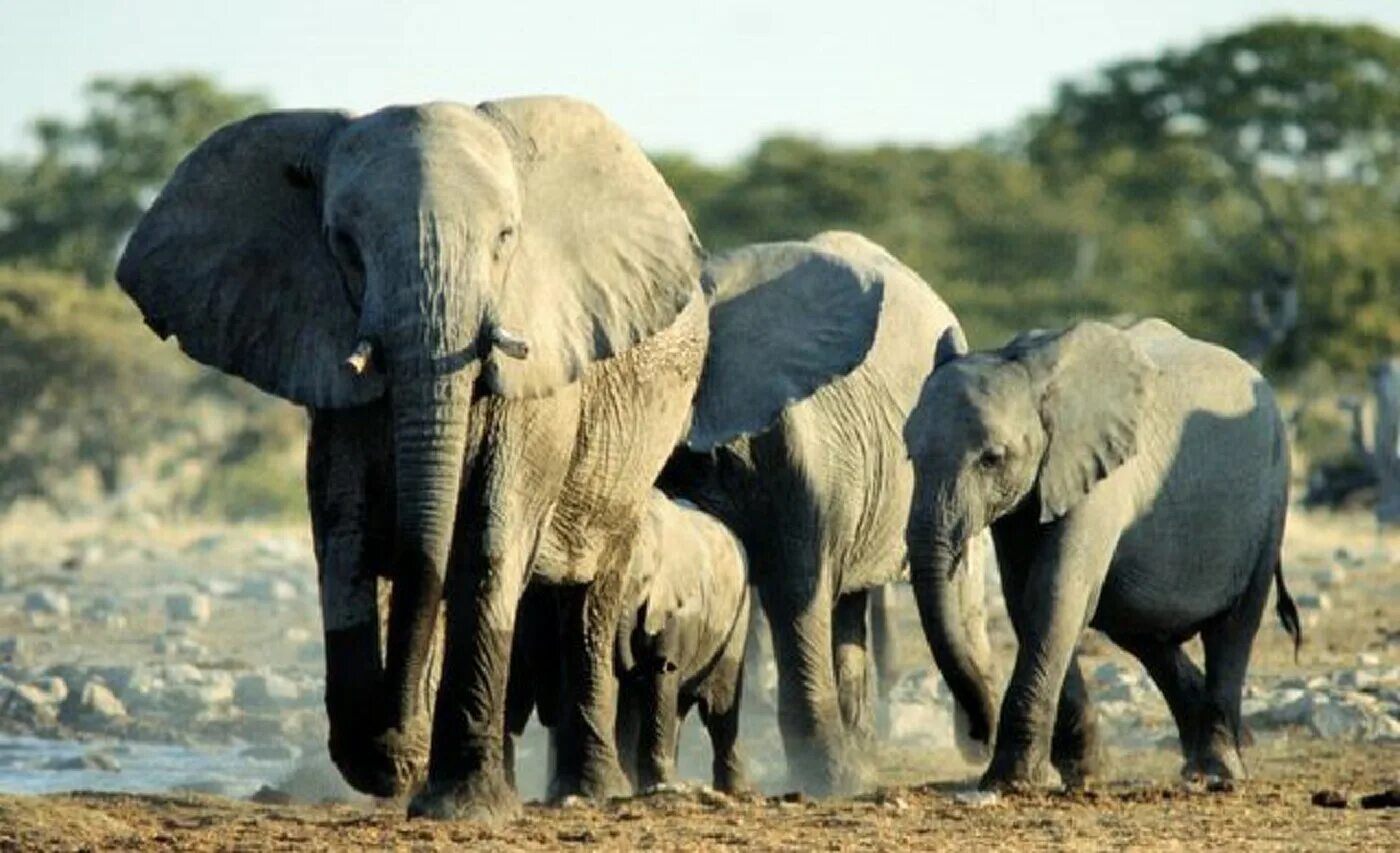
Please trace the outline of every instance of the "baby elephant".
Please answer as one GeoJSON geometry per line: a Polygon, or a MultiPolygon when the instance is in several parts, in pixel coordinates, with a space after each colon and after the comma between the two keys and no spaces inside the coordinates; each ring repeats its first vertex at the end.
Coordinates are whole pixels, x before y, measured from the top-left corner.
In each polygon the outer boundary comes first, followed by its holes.
{"type": "Polygon", "coordinates": [[[617,738],[622,762],[639,789],[672,780],[680,725],[691,708],[697,704],[713,748],[713,784],[719,790],[736,793],[748,787],[737,744],[742,673],[750,608],[746,561],[742,547],[726,526],[685,502],[672,500],[655,490],[637,542],[624,591],[624,616],[617,635],[617,657],[620,680],[617,738]]]}
{"type": "Polygon", "coordinates": [[[1288,502],[1288,452],[1283,424],[1269,387],[1255,370],[1225,349],[1191,339],[1162,320],[1147,320],[1125,329],[1088,321],[1059,332],[1026,334],[997,351],[963,356],[932,373],[910,425],[932,418],[933,427],[910,428],[917,486],[908,537],[914,583],[935,588],[957,565],[963,542],[990,524],[1019,651],[1001,711],[993,759],[981,783],[987,788],[1014,788],[1046,782],[1052,764],[1067,784],[1076,784],[1096,769],[1097,727],[1076,657],[1076,645],[1086,625],[1094,626],[1140,660],[1165,696],[1178,728],[1188,777],[1242,777],[1240,701],[1251,649],[1273,581],[1277,584],[1279,614],[1297,646],[1301,639],[1296,610],[1284,586],[1279,554],[1288,502]],[[1204,674],[1180,647],[1198,633],[1204,642],[1204,674]]]}

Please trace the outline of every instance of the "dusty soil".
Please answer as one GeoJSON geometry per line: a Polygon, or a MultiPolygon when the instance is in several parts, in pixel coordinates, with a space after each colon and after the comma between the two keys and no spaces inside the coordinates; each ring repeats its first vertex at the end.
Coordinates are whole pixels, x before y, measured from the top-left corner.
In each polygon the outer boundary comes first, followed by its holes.
{"type": "MultiPolygon", "coordinates": [[[[1118,742],[1110,750],[1110,778],[1077,795],[1047,793],[986,802],[968,797],[978,773],[949,750],[885,747],[878,758],[883,789],[860,797],[821,801],[779,795],[735,801],[701,788],[567,808],[527,805],[523,819],[497,828],[406,820],[401,806],[382,803],[266,805],[218,797],[79,793],[38,797],[0,796],[0,850],[227,849],[551,849],[580,845],[604,849],[712,849],[744,846],[762,849],[1034,849],[1071,844],[1084,849],[1248,848],[1253,849],[1400,849],[1400,809],[1362,810],[1360,796],[1400,786],[1400,743],[1351,743],[1323,740],[1302,730],[1262,733],[1246,756],[1253,778],[1230,792],[1187,791],[1176,782],[1179,759],[1172,737],[1155,728],[1147,744],[1118,742]],[[1315,791],[1340,790],[1349,800],[1344,810],[1312,805],[1315,791]]],[[[1329,607],[1307,613],[1306,644],[1299,660],[1270,612],[1256,647],[1251,684],[1332,674],[1356,666],[1362,655],[1387,667],[1400,663],[1400,534],[1378,535],[1364,516],[1309,516],[1292,518],[1285,558],[1294,594],[1318,591],[1313,573],[1351,560],[1344,584],[1328,587],[1329,607]]],[[[1103,638],[1090,635],[1083,646],[1086,673],[1105,662],[1132,663],[1103,638]]],[[[911,667],[928,666],[921,644],[906,640],[900,648],[911,667]]],[[[993,622],[1004,663],[1014,654],[1003,616],[993,622]]],[[[1164,708],[1144,709],[1144,717],[1161,717],[1164,708]]]]}
{"type": "MultiPolygon", "coordinates": [[[[1247,848],[1252,849],[1394,849],[1400,837],[1400,811],[1359,809],[1358,796],[1400,783],[1400,748],[1285,742],[1254,753],[1255,779],[1232,793],[1188,792],[1172,784],[1119,781],[1076,795],[1044,794],[979,805],[961,803],[955,794],[971,786],[967,779],[888,788],[855,800],[787,802],[778,797],[737,802],[709,793],[659,794],[592,807],[554,808],[530,805],[520,821],[494,828],[405,820],[395,807],[267,806],[219,798],[80,794],[34,798],[0,798],[0,850],[224,849],[272,850],[472,848],[477,849],[551,849],[578,845],[604,849],[710,849],[736,847],[794,850],[1044,848],[1073,844],[1077,849],[1247,848]],[[1310,805],[1311,794],[1320,787],[1338,789],[1352,796],[1348,809],[1328,809],[1310,805]]],[[[1154,774],[1170,775],[1170,762],[1162,754],[1149,763],[1154,774]]]]}

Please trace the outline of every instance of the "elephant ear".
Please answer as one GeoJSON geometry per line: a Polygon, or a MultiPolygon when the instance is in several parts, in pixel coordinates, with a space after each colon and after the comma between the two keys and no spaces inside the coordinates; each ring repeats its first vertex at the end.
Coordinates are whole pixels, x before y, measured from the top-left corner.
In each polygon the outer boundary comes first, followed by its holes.
{"type": "Polygon", "coordinates": [[[337,265],[322,237],[320,204],[316,188],[329,141],[349,120],[341,113],[325,111],[267,112],[218,129],[183,160],[133,233],[118,264],[117,281],[140,308],[148,325],[163,338],[175,335],[183,351],[198,361],[243,378],[265,391],[306,406],[333,408],[364,404],[384,393],[383,377],[373,372],[357,376],[342,364],[356,344],[356,319],[337,265]]]}
{"type": "Polygon", "coordinates": [[[1049,522],[1067,513],[1099,482],[1137,453],[1139,432],[1157,369],[1145,353],[1124,332],[1103,323],[1082,322],[1061,333],[1032,332],[1018,338],[1008,345],[1009,356],[1026,364],[1039,397],[1040,414],[1048,441],[1038,477],[1041,522],[1049,522]]]}
{"type": "Polygon", "coordinates": [[[492,318],[501,328],[524,339],[529,348],[526,358],[511,358],[496,351],[490,358],[487,375],[495,391],[507,396],[538,396],[579,378],[588,363],[613,357],[669,327],[699,293],[700,247],[686,214],[663,179],[633,140],[594,106],[568,98],[536,97],[482,103],[477,110],[496,124],[513,153],[522,208],[519,242],[492,318]]]}
{"type": "Polygon", "coordinates": [[[735,439],[766,430],[791,403],[806,399],[832,381],[850,373],[863,362],[874,341],[884,300],[884,280],[880,266],[854,263],[806,242],[748,245],[707,262],[702,282],[711,297],[709,346],[686,443],[693,451],[708,452],[735,439]]]}

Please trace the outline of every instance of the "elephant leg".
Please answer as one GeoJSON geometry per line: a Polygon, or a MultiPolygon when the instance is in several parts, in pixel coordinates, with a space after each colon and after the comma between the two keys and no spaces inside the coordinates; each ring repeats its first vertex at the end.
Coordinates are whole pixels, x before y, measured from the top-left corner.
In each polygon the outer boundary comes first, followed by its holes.
{"type": "Polygon", "coordinates": [[[701,719],[709,736],[712,748],[712,780],[715,789],[732,794],[743,793],[750,790],[744,763],[738,742],[740,715],[740,700],[743,688],[743,674],[742,655],[733,660],[723,658],[707,679],[712,685],[699,704],[701,719]]]}
{"type": "Polygon", "coordinates": [[[559,593],[566,640],[564,650],[566,699],[561,719],[559,765],[550,796],[554,799],[578,795],[599,800],[629,794],[631,789],[620,763],[615,742],[618,685],[614,660],[615,638],[621,616],[624,570],[631,539],[613,545],[614,558],[603,562],[592,583],[559,588],[559,593]]]}
{"type": "Polygon", "coordinates": [[[394,738],[389,731],[391,712],[384,698],[384,662],[381,647],[381,619],[388,611],[380,605],[379,576],[392,574],[394,499],[386,410],[379,404],[358,409],[313,412],[307,456],[308,499],[317,561],[326,651],[326,705],[330,731],[328,745],[331,758],[348,783],[359,791],[381,797],[401,796],[422,779],[428,761],[425,738],[394,738]]]}
{"type": "Polygon", "coordinates": [[[630,672],[619,681],[619,696],[615,738],[622,769],[634,788],[642,788],[639,778],[643,714],[642,705],[642,686],[640,673],[630,672]]]}
{"type": "Polygon", "coordinates": [[[1098,717],[1088,692],[1076,652],[1069,663],[1059,698],[1051,750],[1051,762],[1068,788],[1080,788],[1102,771],[1102,742],[1098,717]]]}
{"type": "Polygon", "coordinates": [[[773,572],[776,581],[761,585],[760,595],[770,626],[774,653],[779,673],[778,708],[779,726],[788,763],[790,782],[794,787],[821,795],[857,790],[863,781],[851,762],[837,697],[832,653],[831,600],[826,573],[818,570],[808,588],[782,588],[796,586],[786,572],[773,572]]]}
{"type": "Polygon", "coordinates": [[[1233,607],[1211,620],[1202,630],[1205,664],[1205,685],[1199,732],[1199,746],[1193,767],[1188,767],[1188,775],[1223,780],[1248,778],[1240,748],[1244,737],[1241,710],[1242,695],[1253,643],[1261,622],[1273,576],[1272,559],[1267,566],[1255,572],[1248,587],[1233,607]]]}
{"type": "Polygon", "coordinates": [[[1181,747],[1186,763],[1182,774],[1187,777],[1193,773],[1201,747],[1200,739],[1201,731],[1200,719],[1205,693],[1205,680],[1201,671],[1177,644],[1151,638],[1133,637],[1115,638],[1116,642],[1140,661],[1165,698],[1178,730],[1181,747]]]}
{"type": "Polygon", "coordinates": [[[658,662],[654,668],[649,665],[639,692],[640,727],[638,747],[638,785],[642,790],[674,779],[679,732],[679,674],[670,662],[658,662]]]}
{"type": "Polygon", "coordinates": [[[870,643],[876,677],[876,691],[879,698],[886,701],[902,673],[899,666],[900,654],[898,644],[898,633],[895,629],[894,622],[896,606],[897,590],[894,584],[886,584],[869,591],[870,614],[870,643]]]}
{"type": "Polygon", "coordinates": [[[411,802],[409,815],[493,822],[518,816],[521,803],[506,778],[504,738],[507,725],[508,685],[517,619],[530,564],[562,483],[562,472],[552,479],[545,466],[528,466],[520,460],[558,458],[560,441],[567,439],[549,428],[548,406],[531,401],[474,408],[483,444],[459,505],[446,590],[446,642],[442,676],[437,696],[427,787],[411,802]]]}
{"type": "Polygon", "coordinates": [[[874,718],[869,670],[867,619],[868,591],[861,590],[838,597],[833,615],[832,636],[833,657],[838,699],[842,720],[851,741],[863,756],[874,741],[874,718]]]}
{"type": "Polygon", "coordinates": [[[983,789],[1019,789],[1044,785],[1051,779],[1048,768],[1061,693],[1074,657],[1076,645],[1094,610],[1117,538],[1090,527],[1063,523],[1050,530],[1029,565],[1012,572],[1021,586],[1015,607],[1008,607],[1019,642],[1016,662],[1001,709],[992,761],[981,782],[983,789]]]}

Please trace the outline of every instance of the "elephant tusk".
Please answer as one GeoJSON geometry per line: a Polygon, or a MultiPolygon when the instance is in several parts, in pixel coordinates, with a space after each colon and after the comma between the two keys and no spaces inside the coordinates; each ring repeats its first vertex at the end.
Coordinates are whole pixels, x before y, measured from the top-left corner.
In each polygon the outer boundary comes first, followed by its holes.
{"type": "Polygon", "coordinates": [[[528,356],[530,349],[529,343],[521,336],[497,326],[492,333],[492,345],[509,357],[520,360],[528,356]]]}
{"type": "Polygon", "coordinates": [[[360,340],[353,351],[345,360],[344,364],[355,376],[363,375],[368,369],[374,353],[372,342],[365,340],[360,340]]]}

